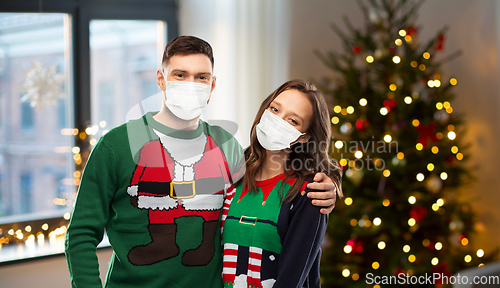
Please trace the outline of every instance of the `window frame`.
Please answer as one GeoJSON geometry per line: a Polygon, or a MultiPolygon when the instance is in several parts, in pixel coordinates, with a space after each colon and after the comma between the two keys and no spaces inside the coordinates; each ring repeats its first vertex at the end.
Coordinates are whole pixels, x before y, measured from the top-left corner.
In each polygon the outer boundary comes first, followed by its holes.
{"type": "MultiPolygon", "coordinates": [[[[167,25],[167,42],[178,36],[178,5],[176,0],[59,0],[27,0],[23,1],[0,1],[0,13],[65,13],[70,16],[71,44],[71,65],[70,78],[73,97],[73,117],[74,127],[83,132],[91,120],[90,53],[90,21],[95,20],[149,20],[164,21],[167,25]]],[[[43,221],[48,222],[59,222],[64,219],[62,214],[57,217],[52,216],[33,219],[22,219],[18,222],[10,222],[0,221],[0,227],[10,225],[21,227],[26,224],[43,221]]],[[[37,259],[42,259],[62,254],[56,253],[48,255],[17,259],[0,262],[0,266],[37,259]]],[[[77,137],[74,144],[84,151],[90,147],[88,141],[81,140],[77,137]]]]}

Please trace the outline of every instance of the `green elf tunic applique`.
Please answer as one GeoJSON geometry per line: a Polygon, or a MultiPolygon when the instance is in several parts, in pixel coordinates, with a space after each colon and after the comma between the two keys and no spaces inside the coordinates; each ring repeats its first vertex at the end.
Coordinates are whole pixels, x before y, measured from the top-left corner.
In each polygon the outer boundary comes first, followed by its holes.
{"type": "Polygon", "coordinates": [[[310,200],[306,195],[310,190],[305,186],[310,182],[304,182],[298,195],[291,201],[281,201],[281,195],[285,195],[296,179],[291,177],[285,181],[286,175],[282,174],[267,180],[257,181],[258,191],[254,193],[250,193],[242,187],[242,181],[235,187],[229,191],[224,204],[222,220],[223,230],[223,279],[225,288],[316,287],[320,288],[319,263],[321,252],[320,248],[327,225],[327,216],[320,213],[319,208],[312,205],[310,200]]]}

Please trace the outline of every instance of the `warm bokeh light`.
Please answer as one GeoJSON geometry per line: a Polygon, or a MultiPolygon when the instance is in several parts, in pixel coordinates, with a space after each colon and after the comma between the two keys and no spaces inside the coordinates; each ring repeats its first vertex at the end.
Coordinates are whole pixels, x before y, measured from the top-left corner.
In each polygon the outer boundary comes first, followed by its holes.
{"type": "Polygon", "coordinates": [[[484,256],[484,250],[482,249],[478,249],[476,255],[481,258],[482,257],[484,256]]]}
{"type": "Polygon", "coordinates": [[[386,245],[387,244],[383,241],[380,241],[377,246],[379,246],[377,247],[381,250],[385,249],[386,245]]]}
{"type": "Polygon", "coordinates": [[[432,257],[431,264],[435,266],[439,263],[439,259],[436,257],[434,257],[433,259],[432,257]]]}
{"type": "Polygon", "coordinates": [[[433,163],[428,163],[427,166],[428,171],[433,171],[435,167],[433,163]]]}
{"type": "Polygon", "coordinates": [[[348,254],[352,252],[352,246],[348,245],[347,244],[344,248],[344,252],[347,254],[348,254]]]}
{"type": "Polygon", "coordinates": [[[408,221],[408,225],[410,226],[414,226],[416,224],[416,220],[414,218],[410,218],[408,221]]]}
{"type": "Polygon", "coordinates": [[[436,201],[436,204],[441,207],[442,206],[444,205],[444,199],[440,198],[436,201]]]}
{"type": "Polygon", "coordinates": [[[335,142],[335,147],[338,149],[340,149],[344,146],[343,141],[338,140],[338,141],[335,142]]]}
{"type": "Polygon", "coordinates": [[[448,174],[446,172],[442,172],[440,175],[440,177],[442,180],[446,180],[448,178],[448,174]]]}
{"type": "Polygon", "coordinates": [[[416,197],[415,196],[411,196],[408,198],[408,202],[411,204],[415,204],[416,202],[416,197]]]}
{"type": "Polygon", "coordinates": [[[352,198],[351,197],[347,197],[344,201],[347,206],[350,206],[353,202],[352,198]]]}
{"type": "Polygon", "coordinates": [[[363,152],[361,151],[356,151],[354,154],[354,156],[358,159],[362,158],[363,156],[363,152]]]}
{"type": "Polygon", "coordinates": [[[416,179],[420,182],[422,182],[425,178],[426,177],[422,174],[424,173],[418,173],[416,177],[416,179]]]}

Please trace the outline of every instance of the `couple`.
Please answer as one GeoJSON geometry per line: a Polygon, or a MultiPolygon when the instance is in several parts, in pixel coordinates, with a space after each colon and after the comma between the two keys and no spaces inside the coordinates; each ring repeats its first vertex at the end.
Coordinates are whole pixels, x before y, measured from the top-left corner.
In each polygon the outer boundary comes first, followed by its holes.
{"type": "Polygon", "coordinates": [[[251,145],[244,151],[232,135],[218,126],[212,126],[199,119],[215,86],[212,49],[208,43],[196,37],[182,36],[170,41],[163,52],[162,67],[157,73],[157,82],[166,97],[158,114],[149,113],[111,130],[98,141],[91,154],[84,171],[66,238],[66,253],[72,287],[101,287],[96,250],[105,230],[114,251],[105,281],[107,287],[177,287],[319,287],[319,268],[320,246],[328,218],[317,206],[330,206],[321,210],[325,214],[333,210],[337,190],[340,195],[340,169],[327,155],[330,132],[328,111],[321,93],[311,84],[302,80],[288,81],[271,94],[261,105],[251,130],[251,145]]]}

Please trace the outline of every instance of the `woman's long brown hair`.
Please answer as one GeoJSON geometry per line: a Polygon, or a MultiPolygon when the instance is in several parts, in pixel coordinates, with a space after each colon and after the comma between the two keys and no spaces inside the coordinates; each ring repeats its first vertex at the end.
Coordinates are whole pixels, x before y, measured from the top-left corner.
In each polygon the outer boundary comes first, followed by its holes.
{"type": "Polygon", "coordinates": [[[300,191],[299,190],[305,180],[312,177],[318,172],[323,172],[331,178],[337,190],[337,196],[342,197],[341,183],[342,171],[336,160],[332,159],[328,155],[331,133],[330,119],[326,102],[320,91],[310,82],[300,79],[295,79],[287,82],[282,85],[264,100],[258,111],[252,126],[250,137],[251,142],[250,146],[245,149],[246,171],[243,177],[243,186],[248,188],[252,192],[257,191],[256,176],[262,167],[266,155],[266,151],[260,144],[256,135],[256,127],[260,120],[262,115],[276,97],[286,90],[296,90],[302,93],[306,96],[312,105],[313,109],[312,121],[306,133],[310,138],[308,142],[304,143],[297,142],[291,148],[291,152],[288,159],[285,164],[285,171],[286,177],[283,183],[291,176],[298,178],[286,194],[283,200],[288,201],[292,201],[300,191]]]}

